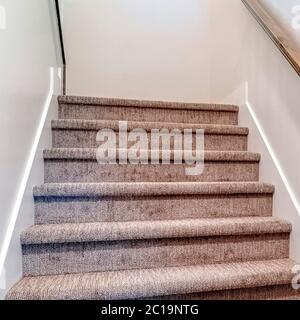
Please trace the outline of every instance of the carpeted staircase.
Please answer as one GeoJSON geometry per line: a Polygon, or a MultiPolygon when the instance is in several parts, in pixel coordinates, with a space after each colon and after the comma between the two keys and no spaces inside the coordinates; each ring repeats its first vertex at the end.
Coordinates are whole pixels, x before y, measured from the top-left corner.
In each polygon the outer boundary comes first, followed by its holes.
{"type": "Polygon", "coordinates": [[[59,97],[59,120],[53,121],[53,149],[44,151],[45,165],[45,184],[34,188],[35,210],[35,225],[21,234],[24,276],[8,293],[7,299],[173,299],[298,299],[297,293],[291,286],[293,262],[289,258],[289,236],[292,228],[289,223],[272,217],[272,202],[274,186],[259,182],[259,167],[260,155],[247,151],[248,129],[238,127],[238,107],[229,105],[190,104],[95,98],[70,97],[59,97]],[[102,128],[118,129],[119,120],[128,120],[128,129],[143,128],[149,133],[151,128],[205,129],[205,168],[202,176],[186,176],[183,165],[177,164],[164,165],[98,164],[96,159],[97,133],[102,128]]]}

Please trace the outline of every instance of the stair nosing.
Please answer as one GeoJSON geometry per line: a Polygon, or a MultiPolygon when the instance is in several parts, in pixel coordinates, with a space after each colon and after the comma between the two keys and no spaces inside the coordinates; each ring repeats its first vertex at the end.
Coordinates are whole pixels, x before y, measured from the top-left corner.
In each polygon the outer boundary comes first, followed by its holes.
{"type": "Polygon", "coordinates": [[[110,182],[108,183],[47,183],[40,186],[34,186],[33,191],[34,197],[109,197],[132,196],[136,197],[141,196],[163,196],[208,195],[228,195],[251,194],[268,194],[273,195],[275,189],[273,185],[265,183],[253,182],[178,182],[174,183],[170,182],[166,183],[157,182],[129,183],[118,183],[110,182]]]}
{"type": "Polygon", "coordinates": [[[120,107],[131,107],[150,108],[165,109],[188,110],[211,111],[217,111],[235,113],[239,112],[239,107],[235,105],[227,104],[203,103],[197,103],[189,102],[191,103],[180,102],[158,101],[145,100],[131,99],[111,98],[99,97],[75,96],[58,96],[58,104],[79,105],[105,106],[120,107]]]}
{"type": "Polygon", "coordinates": [[[291,232],[291,223],[271,217],[238,217],[236,218],[216,218],[196,219],[174,220],[133,221],[78,223],[35,225],[30,227],[21,234],[21,244],[26,245],[64,243],[100,242],[113,241],[139,240],[162,239],[211,237],[232,236],[262,235],[269,234],[282,234],[291,232]]]}
{"type": "MultiPolygon", "coordinates": [[[[197,129],[204,130],[204,133],[208,135],[226,135],[249,136],[249,129],[245,127],[241,127],[233,125],[204,124],[188,123],[153,122],[137,121],[127,121],[127,127],[128,131],[137,128],[141,128],[147,131],[147,132],[151,132],[151,129],[166,129],[170,130],[177,129],[182,129],[180,130],[189,129],[195,130],[197,129]]],[[[61,119],[57,120],[52,120],[51,125],[53,130],[65,130],[88,131],[98,131],[102,129],[108,128],[116,130],[119,130],[119,120],[96,120],[74,119],[61,119]]]]}
{"type": "MultiPolygon", "coordinates": [[[[97,161],[97,148],[53,148],[49,149],[44,149],[44,160],[90,160],[97,161]]],[[[246,151],[204,151],[204,161],[227,162],[260,162],[261,158],[260,154],[246,151]]],[[[172,161],[174,158],[174,150],[166,150],[170,152],[170,160],[172,161]]],[[[127,149],[123,149],[117,148],[117,159],[119,159],[119,152],[127,149]]],[[[162,150],[157,150],[159,153],[159,161],[162,157],[162,150]]],[[[148,151],[148,155],[147,159],[152,159],[149,157],[151,154],[151,150],[146,150],[148,151]]],[[[193,155],[189,155],[190,159],[194,160],[193,155]]],[[[182,149],[177,151],[183,151],[182,149]]],[[[188,160],[185,156],[185,160],[188,160]]],[[[140,153],[144,154],[143,152],[140,153]]]]}

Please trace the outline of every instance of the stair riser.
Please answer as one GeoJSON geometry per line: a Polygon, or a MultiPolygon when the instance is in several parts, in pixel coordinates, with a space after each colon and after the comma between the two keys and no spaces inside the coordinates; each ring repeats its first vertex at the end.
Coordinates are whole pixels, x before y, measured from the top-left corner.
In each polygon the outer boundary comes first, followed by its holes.
{"type": "Polygon", "coordinates": [[[27,245],[23,246],[24,275],[29,276],[48,275],[66,273],[73,273],[135,269],[142,268],[154,268],[193,265],[264,260],[283,259],[288,257],[289,253],[289,234],[274,234],[272,235],[234,236],[165,239],[104,242],[71,243],[36,245],[27,245]]]}
{"type": "MultiPolygon", "coordinates": [[[[94,148],[100,145],[96,140],[97,132],[99,131],[85,130],[67,130],[53,129],[52,133],[53,139],[52,138],[54,148],[94,148]]],[[[209,134],[205,134],[204,139],[204,146],[205,150],[226,151],[247,151],[247,135],[231,135],[209,134]]],[[[171,139],[171,143],[170,150],[174,149],[173,139],[171,139]]],[[[118,133],[116,133],[117,139],[117,147],[119,147],[118,140],[119,140],[118,133]]],[[[193,135],[193,143],[195,146],[195,135],[193,135]]],[[[150,142],[150,134],[148,134],[148,139],[150,142]]],[[[151,147],[149,142],[149,149],[151,147]]],[[[130,147],[130,144],[127,146],[130,147]]]]}
{"type": "Polygon", "coordinates": [[[203,173],[195,176],[187,175],[186,168],[192,168],[185,164],[179,165],[175,164],[165,165],[103,165],[99,164],[95,161],[77,160],[45,160],[45,182],[48,183],[80,182],[84,183],[109,182],[178,182],[183,181],[188,182],[207,182],[230,181],[258,181],[259,173],[259,166],[258,162],[205,162],[203,173]]]}
{"type": "Polygon", "coordinates": [[[120,120],[162,122],[192,123],[211,124],[237,125],[238,121],[238,112],[216,111],[190,110],[167,109],[132,107],[97,106],[87,105],[79,105],[59,104],[59,119],[75,119],[98,120],[120,120]]]}
{"type": "Polygon", "coordinates": [[[35,222],[38,224],[94,222],[130,221],[137,220],[166,220],[196,218],[244,217],[249,216],[271,216],[273,197],[269,194],[220,195],[181,196],[141,197],[129,197],[131,198],[119,197],[112,198],[106,197],[93,198],[83,197],[41,197],[35,198],[35,222]]]}

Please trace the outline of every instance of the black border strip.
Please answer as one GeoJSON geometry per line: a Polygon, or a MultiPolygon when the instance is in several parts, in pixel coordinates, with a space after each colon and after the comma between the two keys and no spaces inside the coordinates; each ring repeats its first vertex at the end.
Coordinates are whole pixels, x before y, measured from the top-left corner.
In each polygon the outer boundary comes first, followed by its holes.
{"type": "Polygon", "coordinates": [[[59,0],[55,0],[56,13],[57,17],[58,28],[60,41],[60,45],[62,58],[63,64],[63,83],[62,94],[65,95],[66,95],[66,59],[64,43],[62,28],[61,18],[60,13],[59,0]]]}

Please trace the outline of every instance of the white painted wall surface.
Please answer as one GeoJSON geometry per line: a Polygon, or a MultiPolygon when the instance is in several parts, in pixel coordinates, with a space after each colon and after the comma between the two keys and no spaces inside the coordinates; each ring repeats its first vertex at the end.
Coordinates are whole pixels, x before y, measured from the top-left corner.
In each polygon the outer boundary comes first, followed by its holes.
{"type": "Polygon", "coordinates": [[[57,49],[57,38],[53,13],[53,1],[47,0],[0,0],[0,6],[5,13],[6,19],[5,27],[0,30],[0,148],[1,152],[0,163],[0,201],[1,205],[0,222],[0,299],[4,297],[6,290],[22,275],[19,233],[33,223],[34,212],[33,208],[32,185],[43,183],[43,171],[42,150],[45,146],[49,147],[51,142],[49,119],[56,117],[57,102],[56,97],[59,91],[59,79],[57,75],[59,60],[57,49]],[[49,74],[52,67],[52,82],[49,74]]]}
{"type": "MultiPolygon", "coordinates": [[[[300,78],[286,60],[266,34],[245,9],[242,9],[247,13],[246,22],[247,27],[244,31],[244,37],[247,41],[244,48],[243,69],[243,78],[248,84],[247,107],[250,107],[258,120],[262,131],[269,147],[269,154],[273,155],[273,161],[269,161],[268,155],[263,157],[261,169],[261,179],[275,184],[276,190],[274,205],[274,215],[293,222],[293,229],[291,245],[291,255],[300,262],[300,172],[299,168],[300,158],[300,151],[299,147],[300,139],[300,78]],[[278,165],[274,171],[274,164],[278,165]],[[279,180],[278,173],[282,174],[279,180]]],[[[251,140],[250,148],[255,151],[257,140],[251,140]]]]}
{"type": "Polygon", "coordinates": [[[215,98],[214,93],[216,88],[221,90],[222,95],[227,93],[227,77],[233,77],[237,69],[240,56],[240,32],[236,26],[240,25],[240,16],[230,10],[236,10],[232,6],[228,6],[228,0],[113,0],[64,0],[63,5],[64,15],[63,20],[68,66],[67,74],[68,78],[68,94],[72,94],[111,97],[127,97],[134,98],[190,101],[201,100],[209,101],[215,98]],[[223,74],[221,78],[218,68],[222,65],[223,74]],[[227,33],[230,36],[225,43],[227,33]],[[237,20],[232,19],[233,14],[237,20]]]}

